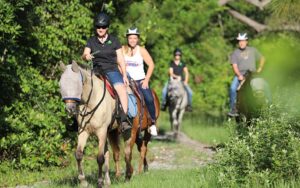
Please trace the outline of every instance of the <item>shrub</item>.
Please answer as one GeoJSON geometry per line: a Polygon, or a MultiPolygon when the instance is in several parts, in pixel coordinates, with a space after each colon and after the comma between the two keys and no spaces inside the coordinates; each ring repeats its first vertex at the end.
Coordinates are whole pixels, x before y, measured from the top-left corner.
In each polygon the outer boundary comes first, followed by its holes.
{"type": "Polygon", "coordinates": [[[226,147],[220,150],[217,156],[217,163],[214,165],[219,172],[219,182],[224,186],[232,186],[236,184],[246,184],[251,186],[255,181],[262,185],[271,185],[278,178],[287,180],[291,178],[297,178],[299,175],[300,163],[299,151],[300,141],[293,129],[292,124],[295,119],[290,117],[287,113],[279,112],[278,108],[272,107],[263,114],[262,118],[254,120],[245,135],[238,137],[234,137],[230,142],[226,144],[226,147]]]}
{"type": "Polygon", "coordinates": [[[18,72],[20,80],[20,87],[22,91],[20,94],[19,98],[14,101],[11,106],[5,108],[4,110],[6,114],[5,123],[2,128],[3,132],[0,136],[0,158],[1,162],[6,161],[10,161],[11,166],[18,168],[40,169],[43,166],[58,165],[62,165],[68,150],[68,147],[65,142],[65,128],[62,122],[65,115],[64,107],[58,92],[58,84],[56,81],[46,80],[33,68],[26,68],[18,72]]]}

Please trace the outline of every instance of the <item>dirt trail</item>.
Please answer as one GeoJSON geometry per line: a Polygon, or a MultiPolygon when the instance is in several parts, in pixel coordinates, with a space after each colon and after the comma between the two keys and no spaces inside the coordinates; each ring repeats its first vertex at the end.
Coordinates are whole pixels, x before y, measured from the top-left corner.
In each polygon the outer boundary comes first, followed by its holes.
{"type": "MultiPolygon", "coordinates": [[[[212,150],[210,146],[191,139],[183,133],[179,133],[177,142],[178,144],[172,147],[168,146],[168,144],[164,144],[157,146],[150,146],[150,150],[154,155],[154,159],[150,161],[149,168],[152,169],[168,169],[189,168],[193,168],[205,165],[213,160],[213,156],[215,152],[212,150]]],[[[166,135],[155,138],[163,141],[170,140],[170,134],[166,134],[166,135]]]]}

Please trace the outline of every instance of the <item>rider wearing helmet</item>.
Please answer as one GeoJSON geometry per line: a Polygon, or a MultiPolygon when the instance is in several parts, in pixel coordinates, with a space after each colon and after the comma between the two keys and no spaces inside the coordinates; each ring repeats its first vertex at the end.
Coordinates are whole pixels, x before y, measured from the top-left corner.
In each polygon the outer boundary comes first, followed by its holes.
{"type": "Polygon", "coordinates": [[[127,44],[122,47],[123,54],[125,59],[126,66],[126,70],[130,77],[137,82],[139,89],[143,94],[147,108],[151,116],[152,124],[150,127],[150,134],[154,136],[158,135],[157,134],[156,124],[156,119],[154,99],[151,90],[149,86],[149,81],[153,72],[154,68],[154,63],[152,58],[146,49],[138,44],[140,35],[138,28],[132,27],[127,30],[126,34],[127,40],[127,44]],[[148,67],[146,74],[144,68],[144,61],[148,67]]]}
{"type": "Polygon", "coordinates": [[[231,55],[230,62],[234,71],[235,75],[232,81],[230,88],[230,111],[227,115],[233,117],[238,116],[238,115],[236,107],[237,89],[239,85],[240,81],[242,81],[244,78],[245,73],[249,70],[250,71],[254,71],[258,72],[258,73],[262,71],[265,61],[264,57],[262,56],[256,48],[248,46],[248,38],[247,33],[239,33],[237,38],[238,42],[239,48],[234,51],[231,55]],[[256,62],[259,61],[259,67],[256,71],[256,62]]]}
{"type": "MultiPolygon", "coordinates": [[[[181,60],[182,53],[181,49],[177,48],[173,51],[174,59],[170,62],[169,73],[170,77],[177,78],[181,77],[182,81],[183,79],[184,86],[187,92],[188,96],[188,105],[186,109],[186,110],[191,112],[192,110],[192,95],[193,93],[191,89],[188,84],[189,77],[189,73],[188,69],[185,64],[181,60]]],[[[167,92],[168,82],[167,82],[164,87],[162,93],[162,101],[161,110],[165,111],[166,110],[167,102],[166,97],[167,99],[167,92]]]]}
{"type": "Polygon", "coordinates": [[[128,84],[128,80],[126,74],[125,63],[124,58],[122,52],[121,45],[118,39],[108,33],[110,22],[109,16],[105,13],[101,12],[102,13],[98,14],[94,21],[95,35],[88,40],[83,52],[82,59],[88,61],[92,60],[93,64],[93,70],[96,75],[105,75],[113,86],[117,93],[123,108],[123,112],[121,116],[122,127],[123,131],[129,129],[130,127],[127,121],[128,98],[127,97],[126,87],[128,84]]]}

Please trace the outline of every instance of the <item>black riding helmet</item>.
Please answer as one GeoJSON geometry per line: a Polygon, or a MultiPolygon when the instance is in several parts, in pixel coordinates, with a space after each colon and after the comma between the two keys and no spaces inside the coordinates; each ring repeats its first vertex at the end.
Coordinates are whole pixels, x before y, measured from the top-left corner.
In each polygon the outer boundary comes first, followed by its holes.
{"type": "Polygon", "coordinates": [[[101,12],[102,13],[99,13],[95,19],[94,25],[96,26],[94,27],[100,27],[107,26],[107,28],[110,24],[110,20],[109,16],[105,13],[101,12]]]}
{"type": "Polygon", "coordinates": [[[182,53],[181,49],[177,48],[176,48],[173,53],[175,57],[175,55],[180,55],[181,57],[182,53]]]}

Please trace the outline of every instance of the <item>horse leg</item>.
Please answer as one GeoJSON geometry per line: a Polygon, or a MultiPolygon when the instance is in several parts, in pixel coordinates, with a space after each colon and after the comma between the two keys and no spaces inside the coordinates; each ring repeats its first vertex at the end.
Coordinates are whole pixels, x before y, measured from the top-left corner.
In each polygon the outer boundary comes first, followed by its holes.
{"type": "Polygon", "coordinates": [[[177,127],[178,131],[179,133],[180,131],[180,126],[182,122],[183,117],[185,110],[186,109],[181,109],[183,110],[180,110],[178,117],[178,129],[177,127]]]}
{"type": "Polygon", "coordinates": [[[172,113],[172,121],[173,119],[172,124],[174,131],[174,139],[177,139],[178,133],[178,123],[179,125],[178,119],[178,115],[177,117],[178,110],[175,108],[172,113]]]}
{"type": "Polygon", "coordinates": [[[115,164],[115,176],[116,178],[120,178],[121,177],[120,162],[120,150],[119,143],[120,145],[119,138],[119,134],[117,129],[115,129],[110,132],[108,136],[109,140],[113,153],[113,157],[115,164]]]}
{"type": "Polygon", "coordinates": [[[138,173],[140,174],[142,171],[143,161],[144,157],[142,156],[142,152],[141,148],[142,148],[143,141],[137,134],[135,142],[137,146],[137,148],[140,154],[140,158],[138,168],[138,173]]]}
{"type": "Polygon", "coordinates": [[[141,154],[144,168],[144,172],[147,172],[148,170],[147,154],[148,149],[147,148],[148,142],[149,142],[151,138],[151,134],[146,131],[144,137],[143,142],[141,148],[141,154]]]}
{"type": "Polygon", "coordinates": [[[125,158],[126,168],[125,179],[126,181],[130,180],[131,177],[133,172],[133,168],[131,164],[132,156],[131,138],[132,137],[127,138],[129,139],[124,138],[124,143],[125,141],[124,148],[125,158]]]}
{"type": "Polygon", "coordinates": [[[173,119],[172,113],[170,109],[169,111],[169,121],[171,125],[171,131],[174,132],[173,119]]]}
{"type": "Polygon", "coordinates": [[[105,141],[106,143],[107,130],[105,129],[101,129],[96,132],[96,133],[98,140],[98,148],[99,152],[97,156],[98,170],[98,176],[97,187],[100,188],[104,185],[104,182],[102,176],[102,168],[105,161],[104,153],[105,141]]]}
{"type": "Polygon", "coordinates": [[[105,185],[109,185],[107,186],[111,185],[111,183],[109,173],[109,159],[110,157],[108,148],[108,144],[106,141],[105,146],[105,150],[104,155],[105,161],[104,165],[105,177],[105,185]]]}
{"type": "Polygon", "coordinates": [[[82,162],[83,158],[83,151],[86,144],[87,138],[88,140],[89,135],[85,130],[78,135],[78,143],[77,148],[75,153],[75,157],[77,161],[78,171],[79,173],[78,178],[80,182],[81,186],[86,187],[88,186],[88,182],[85,180],[85,176],[83,170],[82,162]]]}

